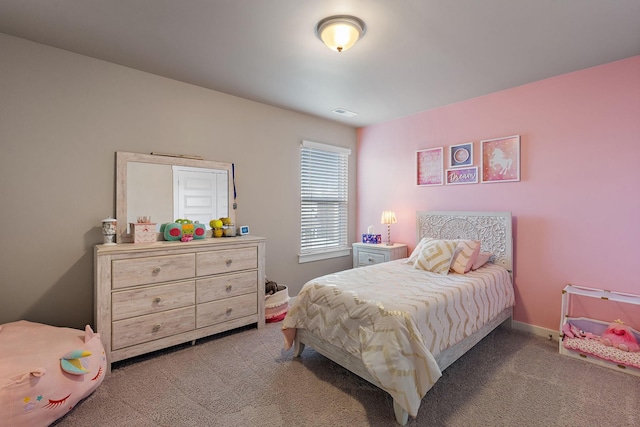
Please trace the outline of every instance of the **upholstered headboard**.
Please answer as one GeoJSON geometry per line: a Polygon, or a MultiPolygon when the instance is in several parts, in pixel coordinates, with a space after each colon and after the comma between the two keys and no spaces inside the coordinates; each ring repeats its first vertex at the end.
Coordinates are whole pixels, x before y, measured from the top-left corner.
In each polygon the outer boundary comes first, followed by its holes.
{"type": "Polygon", "coordinates": [[[460,211],[456,212],[438,211],[420,211],[416,213],[417,223],[417,243],[424,237],[428,237],[440,239],[468,239],[481,241],[481,252],[492,252],[491,262],[503,266],[509,271],[513,271],[512,212],[472,212],[460,211]]]}

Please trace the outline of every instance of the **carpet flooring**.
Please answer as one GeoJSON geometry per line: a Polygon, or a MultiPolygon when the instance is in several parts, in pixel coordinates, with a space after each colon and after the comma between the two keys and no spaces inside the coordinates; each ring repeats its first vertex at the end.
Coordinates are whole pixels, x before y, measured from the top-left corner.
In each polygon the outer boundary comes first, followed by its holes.
{"type": "MultiPolygon", "coordinates": [[[[291,351],[283,352],[280,323],[272,323],[261,329],[246,328],[196,341],[195,345],[186,344],[114,364],[114,369],[97,390],[53,425],[57,427],[114,426],[123,427],[165,426],[170,427],[227,426],[396,426],[390,396],[307,347],[300,358],[293,359],[291,351]]],[[[489,335],[448,369],[424,398],[416,419],[409,418],[408,426],[640,426],[640,378],[558,355],[557,343],[516,331],[500,328],[489,335]]]]}

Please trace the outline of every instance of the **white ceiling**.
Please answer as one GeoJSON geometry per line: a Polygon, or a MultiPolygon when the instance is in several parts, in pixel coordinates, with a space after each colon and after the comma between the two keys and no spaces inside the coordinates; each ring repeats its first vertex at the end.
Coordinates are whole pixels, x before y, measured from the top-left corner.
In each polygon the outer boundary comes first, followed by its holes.
{"type": "Polygon", "coordinates": [[[0,32],[12,35],[233,95],[342,122],[355,127],[370,125],[504,89],[640,54],[640,0],[0,0],[0,32]],[[351,50],[341,53],[330,51],[315,37],[314,28],[318,20],[334,14],[351,14],[365,20],[367,33],[351,50]],[[345,118],[330,112],[338,107],[359,113],[355,118],[345,118]]]}

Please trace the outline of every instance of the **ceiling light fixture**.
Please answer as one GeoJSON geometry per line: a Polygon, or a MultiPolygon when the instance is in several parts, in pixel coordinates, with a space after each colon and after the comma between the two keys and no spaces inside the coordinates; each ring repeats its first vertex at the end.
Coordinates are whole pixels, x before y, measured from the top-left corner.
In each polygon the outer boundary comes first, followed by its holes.
{"type": "Polygon", "coordinates": [[[366,32],[366,27],[363,21],[356,17],[348,15],[335,15],[323,19],[316,25],[315,32],[317,37],[324,42],[325,45],[334,51],[341,52],[345,51],[352,47],[366,32]]]}

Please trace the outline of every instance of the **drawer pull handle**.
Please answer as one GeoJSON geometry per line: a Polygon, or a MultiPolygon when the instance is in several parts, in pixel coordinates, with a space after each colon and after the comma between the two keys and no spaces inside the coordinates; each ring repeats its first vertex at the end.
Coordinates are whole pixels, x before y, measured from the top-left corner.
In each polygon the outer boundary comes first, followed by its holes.
{"type": "Polygon", "coordinates": [[[369,262],[373,262],[374,260],[371,258],[368,259],[369,262]]]}
{"type": "Polygon", "coordinates": [[[232,290],[232,285],[230,284],[229,283],[226,287],[226,291],[229,292],[232,290]]]}
{"type": "Polygon", "coordinates": [[[158,332],[160,330],[161,326],[160,324],[157,324],[152,327],[152,332],[158,332]]]}
{"type": "Polygon", "coordinates": [[[153,301],[155,304],[159,304],[161,302],[161,298],[159,297],[155,297],[153,300],[153,301]]]}
{"type": "Polygon", "coordinates": [[[160,273],[162,269],[160,266],[155,267],[152,271],[152,273],[156,275],[160,273]]]}
{"type": "Polygon", "coordinates": [[[228,307],[226,310],[226,313],[227,315],[231,314],[232,310],[232,307],[228,307]]]}
{"type": "Polygon", "coordinates": [[[232,264],[233,260],[232,259],[228,259],[227,261],[226,259],[226,266],[228,267],[232,264]]]}

